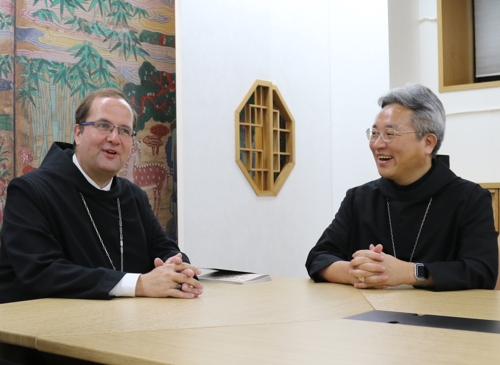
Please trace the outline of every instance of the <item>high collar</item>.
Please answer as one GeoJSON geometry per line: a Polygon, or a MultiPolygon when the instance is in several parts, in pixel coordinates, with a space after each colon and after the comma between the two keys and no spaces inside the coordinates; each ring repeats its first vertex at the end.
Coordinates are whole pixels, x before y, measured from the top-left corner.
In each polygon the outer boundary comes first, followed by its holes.
{"type": "Polygon", "coordinates": [[[92,196],[101,199],[106,199],[111,198],[116,199],[119,195],[123,187],[122,183],[119,178],[114,178],[110,191],[99,190],[89,183],[72,160],[74,153],[73,145],[62,142],[54,142],[43,161],[39,169],[58,175],[58,179],[66,182],[75,186],[75,188],[85,196],[92,196]]]}
{"type": "Polygon", "coordinates": [[[84,171],[79,162],[77,158],[75,154],[77,153],[73,154],[72,159],[73,162],[77,167],[89,183],[95,187],[95,188],[100,190],[109,191],[111,187],[113,180],[113,178],[103,187],[102,188],[84,171]]]}
{"type": "Polygon", "coordinates": [[[403,188],[398,188],[395,183],[383,177],[377,180],[377,185],[384,196],[391,200],[428,200],[448,184],[458,178],[446,165],[437,159],[433,159],[433,165],[428,173],[415,182],[403,188]]]}

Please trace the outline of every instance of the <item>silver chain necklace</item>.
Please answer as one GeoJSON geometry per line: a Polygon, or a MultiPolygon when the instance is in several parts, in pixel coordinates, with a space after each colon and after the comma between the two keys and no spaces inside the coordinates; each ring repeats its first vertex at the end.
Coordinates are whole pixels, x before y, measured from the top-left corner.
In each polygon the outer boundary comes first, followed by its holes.
{"type": "MultiPolygon", "coordinates": [[[[83,193],[79,192],[89,217],[98,237],[103,248],[114,271],[117,271],[112,260],[105,246],[97,228],[84,198],[83,193]]],[[[122,217],[121,212],[120,201],[117,197],[117,205],[119,217],[119,224],[120,242],[121,264],[121,270],[123,273],[123,242],[122,221],[122,217]]]]}
{"type": "MultiPolygon", "coordinates": [[[[414,252],[418,243],[419,237],[426,218],[426,216],[431,205],[432,201],[432,196],[427,207],[418,233],[416,239],[411,255],[409,262],[412,262],[414,252]]],[[[391,238],[393,249],[394,257],[397,258],[396,253],[392,227],[391,216],[389,204],[389,200],[387,198],[386,200],[387,202],[388,214],[390,229],[391,238]]]]}

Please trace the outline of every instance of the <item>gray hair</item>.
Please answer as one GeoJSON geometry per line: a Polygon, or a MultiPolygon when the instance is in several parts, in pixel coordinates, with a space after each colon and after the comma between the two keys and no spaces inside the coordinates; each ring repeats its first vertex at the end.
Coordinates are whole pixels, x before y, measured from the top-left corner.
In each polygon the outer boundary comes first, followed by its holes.
{"type": "Polygon", "coordinates": [[[379,98],[378,103],[382,109],[388,104],[398,104],[414,111],[410,122],[416,132],[417,139],[422,139],[426,134],[431,133],[437,135],[437,142],[431,156],[435,157],[444,139],[446,117],[444,108],[441,102],[435,94],[428,88],[419,84],[408,84],[403,87],[393,89],[379,98]]]}

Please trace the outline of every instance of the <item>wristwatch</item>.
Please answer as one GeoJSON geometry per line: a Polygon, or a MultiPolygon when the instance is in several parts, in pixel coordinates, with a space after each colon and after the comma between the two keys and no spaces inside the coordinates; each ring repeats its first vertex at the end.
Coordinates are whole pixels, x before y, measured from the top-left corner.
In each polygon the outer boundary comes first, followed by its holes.
{"type": "Polygon", "coordinates": [[[416,263],[415,265],[414,272],[415,277],[417,280],[414,286],[422,286],[424,282],[428,279],[429,275],[429,273],[427,269],[424,264],[420,263],[416,263]]]}

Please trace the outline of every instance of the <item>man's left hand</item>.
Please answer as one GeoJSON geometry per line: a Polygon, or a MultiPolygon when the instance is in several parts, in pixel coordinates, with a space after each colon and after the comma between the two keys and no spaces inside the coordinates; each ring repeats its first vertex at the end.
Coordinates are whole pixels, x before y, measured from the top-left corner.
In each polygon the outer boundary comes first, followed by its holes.
{"type": "MultiPolygon", "coordinates": [[[[159,258],[155,258],[154,263],[155,267],[161,266],[165,264],[173,264],[178,265],[182,263],[182,253],[179,253],[169,258],[164,262],[159,258]]],[[[198,269],[196,269],[196,272],[191,269],[186,269],[182,271],[182,273],[191,278],[195,276],[196,275],[200,275],[201,271],[198,269]]]]}
{"type": "MultiPolygon", "coordinates": [[[[160,258],[156,258],[154,262],[155,268],[163,265],[167,265],[171,264],[178,265],[182,263],[182,253],[179,253],[169,258],[164,262],[160,258]]],[[[191,278],[192,278],[196,275],[200,275],[201,271],[197,268],[194,269],[188,268],[179,272],[191,278]]],[[[186,283],[182,283],[181,291],[189,293],[192,292],[196,292],[193,287],[186,283]]],[[[196,298],[199,294],[195,294],[196,298]]]]}
{"type": "Polygon", "coordinates": [[[353,255],[353,260],[350,262],[353,267],[353,275],[365,277],[364,282],[354,283],[355,288],[385,288],[388,286],[395,286],[404,284],[413,285],[416,281],[414,274],[414,263],[406,262],[398,259],[390,255],[381,253],[383,248],[382,245],[370,245],[370,249],[356,251],[353,255]],[[381,285],[380,280],[376,280],[376,276],[383,275],[386,279],[381,285]],[[378,272],[371,271],[370,268],[375,266],[384,268],[378,272]]]}

